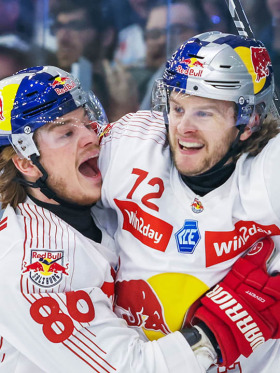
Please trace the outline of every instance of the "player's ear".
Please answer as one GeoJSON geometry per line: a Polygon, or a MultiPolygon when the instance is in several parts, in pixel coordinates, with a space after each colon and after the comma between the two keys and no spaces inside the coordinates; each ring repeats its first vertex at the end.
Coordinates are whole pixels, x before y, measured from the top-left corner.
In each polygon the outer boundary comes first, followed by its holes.
{"type": "Polygon", "coordinates": [[[37,179],[41,176],[41,172],[39,170],[32,162],[32,161],[25,158],[21,158],[18,154],[15,154],[12,159],[13,162],[15,166],[20,172],[23,176],[29,179],[30,178],[34,179],[33,178],[37,179]]]}
{"type": "Polygon", "coordinates": [[[258,113],[254,113],[253,115],[252,113],[250,120],[248,124],[245,128],[244,132],[241,134],[240,139],[242,141],[244,141],[248,139],[254,131],[254,128],[258,126],[259,126],[260,121],[260,117],[258,113]]]}

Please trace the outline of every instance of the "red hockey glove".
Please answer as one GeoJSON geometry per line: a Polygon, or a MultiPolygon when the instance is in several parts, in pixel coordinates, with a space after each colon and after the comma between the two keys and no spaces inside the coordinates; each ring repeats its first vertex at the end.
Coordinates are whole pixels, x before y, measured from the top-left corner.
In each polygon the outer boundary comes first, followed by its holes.
{"type": "Polygon", "coordinates": [[[267,340],[273,338],[273,339],[280,338],[280,275],[270,276],[267,271],[267,263],[273,253],[274,247],[274,243],[268,236],[262,240],[253,245],[247,254],[236,261],[231,270],[223,280],[204,296],[200,300],[202,304],[195,312],[193,322],[203,321],[213,333],[217,341],[221,351],[222,359],[221,365],[230,366],[241,355],[248,357],[256,348],[267,340]]]}

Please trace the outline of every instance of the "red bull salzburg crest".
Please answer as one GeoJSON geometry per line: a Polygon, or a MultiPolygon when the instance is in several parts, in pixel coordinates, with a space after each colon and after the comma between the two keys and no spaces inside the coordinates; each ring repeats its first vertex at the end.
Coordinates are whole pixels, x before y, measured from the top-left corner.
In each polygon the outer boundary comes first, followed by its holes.
{"type": "Polygon", "coordinates": [[[55,286],[60,283],[64,276],[68,276],[68,270],[69,262],[64,267],[64,257],[63,259],[64,251],[31,250],[31,255],[29,264],[25,262],[22,273],[24,274],[28,273],[31,280],[38,286],[46,288],[50,288],[55,286]]]}

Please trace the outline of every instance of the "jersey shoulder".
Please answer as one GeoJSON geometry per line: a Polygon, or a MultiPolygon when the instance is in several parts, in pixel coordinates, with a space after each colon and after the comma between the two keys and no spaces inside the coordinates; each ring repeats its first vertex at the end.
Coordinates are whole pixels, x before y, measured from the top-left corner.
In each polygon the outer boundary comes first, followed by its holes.
{"type": "Polygon", "coordinates": [[[107,130],[102,139],[102,146],[110,142],[118,142],[119,140],[123,140],[128,141],[128,139],[133,139],[144,140],[149,139],[157,143],[165,144],[166,140],[166,130],[162,113],[158,112],[153,112],[146,110],[140,110],[135,113],[131,113],[127,114],[121,118],[117,121],[109,125],[107,130]]]}

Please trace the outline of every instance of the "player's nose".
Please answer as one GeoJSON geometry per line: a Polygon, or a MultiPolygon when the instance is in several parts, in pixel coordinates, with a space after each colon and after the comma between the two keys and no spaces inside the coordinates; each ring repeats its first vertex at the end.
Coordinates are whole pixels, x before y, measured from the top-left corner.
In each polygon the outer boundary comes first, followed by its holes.
{"type": "Polygon", "coordinates": [[[193,119],[186,113],[185,114],[180,120],[177,126],[177,131],[181,134],[183,134],[187,132],[195,132],[197,129],[197,125],[193,119]]]}

